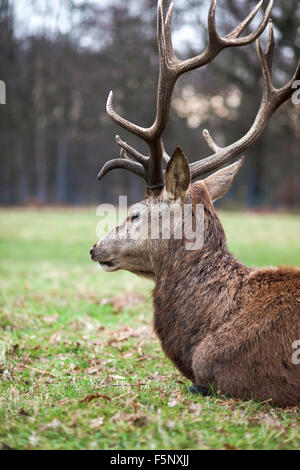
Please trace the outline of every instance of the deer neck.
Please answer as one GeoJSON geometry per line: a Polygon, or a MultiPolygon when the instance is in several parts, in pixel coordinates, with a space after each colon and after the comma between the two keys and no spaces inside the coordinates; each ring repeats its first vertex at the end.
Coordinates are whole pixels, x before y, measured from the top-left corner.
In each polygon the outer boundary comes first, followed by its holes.
{"type": "Polygon", "coordinates": [[[191,293],[194,290],[202,289],[206,285],[205,294],[203,290],[203,296],[206,297],[210,288],[215,297],[215,285],[221,283],[226,290],[227,286],[226,280],[239,280],[241,276],[247,275],[251,270],[234,257],[221,242],[216,249],[215,244],[209,243],[202,250],[196,251],[187,251],[182,247],[173,253],[165,253],[165,256],[161,258],[161,261],[155,277],[155,290],[164,288],[168,291],[183,291],[191,293]]]}
{"type": "Polygon", "coordinates": [[[155,330],[160,339],[165,353],[176,365],[187,378],[193,381],[192,360],[193,338],[197,338],[195,345],[211,331],[224,322],[228,316],[236,309],[235,300],[236,294],[242,287],[244,280],[251,270],[238,261],[227,249],[225,236],[222,229],[216,233],[214,238],[207,238],[202,250],[187,252],[183,246],[174,253],[167,253],[162,261],[160,270],[156,277],[156,285],[153,292],[154,314],[154,324],[155,330]]]}
{"type": "Polygon", "coordinates": [[[160,244],[161,249],[153,250],[152,261],[153,270],[157,287],[166,283],[174,288],[180,280],[178,287],[190,283],[197,288],[204,283],[223,277],[224,271],[228,273],[232,271],[231,276],[238,272],[244,272],[248,270],[245,266],[236,259],[228,250],[226,238],[221,222],[211,203],[208,210],[205,206],[204,223],[204,243],[202,248],[198,250],[190,250],[186,249],[187,245],[185,240],[171,240],[167,246],[160,244]]]}

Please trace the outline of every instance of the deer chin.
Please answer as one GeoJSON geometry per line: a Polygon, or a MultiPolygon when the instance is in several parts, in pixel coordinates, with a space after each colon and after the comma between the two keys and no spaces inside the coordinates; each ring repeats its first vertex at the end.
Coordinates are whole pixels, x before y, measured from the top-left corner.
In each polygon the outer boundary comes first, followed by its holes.
{"type": "Polygon", "coordinates": [[[138,271],[130,270],[131,273],[143,278],[145,278],[152,281],[155,281],[155,274],[153,272],[143,271],[138,271]]]}
{"type": "Polygon", "coordinates": [[[118,270],[119,269],[117,265],[113,262],[112,261],[108,262],[99,262],[99,265],[102,270],[106,272],[114,272],[118,270]]]}

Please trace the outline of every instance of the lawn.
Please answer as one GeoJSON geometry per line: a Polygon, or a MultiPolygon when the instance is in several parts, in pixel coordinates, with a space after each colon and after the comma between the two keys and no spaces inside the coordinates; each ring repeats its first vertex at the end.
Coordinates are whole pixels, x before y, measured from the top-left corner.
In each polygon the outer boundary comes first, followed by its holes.
{"type": "MultiPolygon", "coordinates": [[[[96,240],[97,218],[93,209],[35,210],[0,210],[0,448],[27,449],[299,449],[300,436],[299,409],[293,408],[283,410],[272,407],[269,403],[244,402],[220,396],[209,398],[195,397],[185,391],[189,384],[163,355],[159,342],[152,330],[151,283],[124,272],[109,275],[102,272],[89,259],[89,248],[96,240]]],[[[287,264],[300,266],[300,216],[223,213],[221,217],[225,227],[230,248],[245,263],[254,266],[287,264]]]]}

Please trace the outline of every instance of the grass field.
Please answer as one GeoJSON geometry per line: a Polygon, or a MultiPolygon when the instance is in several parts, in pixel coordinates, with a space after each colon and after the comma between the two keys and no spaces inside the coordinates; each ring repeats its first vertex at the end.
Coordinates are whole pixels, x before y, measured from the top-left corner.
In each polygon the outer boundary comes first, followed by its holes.
{"type": "MultiPolygon", "coordinates": [[[[300,436],[299,409],[279,410],[266,403],[243,402],[222,397],[206,398],[192,396],[186,392],[187,382],[163,355],[159,342],[152,331],[151,283],[126,273],[104,274],[89,259],[89,248],[96,240],[95,232],[97,221],[94,210],[0,210],[0,448],[29,449],[299,449],[300,436]]],[[[221,217],[227,233],[230,249],[245,263],[255,266],[286,264],[300,266],[300,216],[224,213],[221,217]]]]}

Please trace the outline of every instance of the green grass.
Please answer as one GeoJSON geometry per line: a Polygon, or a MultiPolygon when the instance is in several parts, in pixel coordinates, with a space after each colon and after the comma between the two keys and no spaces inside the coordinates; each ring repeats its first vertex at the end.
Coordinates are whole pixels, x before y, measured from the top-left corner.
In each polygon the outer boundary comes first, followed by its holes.
{"type": "MultiPolygon", "coordinates": [[[[299,409],[279,410],[266,403],[244,402],[223,397],[204,398],[188,395],[185,390],[188,383],[163,355],[159,342],[152,331],[151,283],[124,272],[109,275],[99,271],[89,259],[89,247],[96,239],[95,231],[97,222],[94,210],[4,210],[0,211],[0,355],[0,436],[0,448],[30,449],[298,449],[300,437],[299,409]]],[[[231,250],[245,263],[255,266],[286,264],[300,266],[300,216],[223,213],[222,217],[231,250]]]]}

